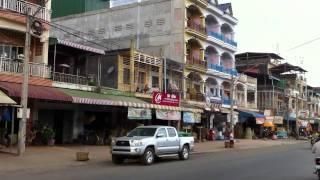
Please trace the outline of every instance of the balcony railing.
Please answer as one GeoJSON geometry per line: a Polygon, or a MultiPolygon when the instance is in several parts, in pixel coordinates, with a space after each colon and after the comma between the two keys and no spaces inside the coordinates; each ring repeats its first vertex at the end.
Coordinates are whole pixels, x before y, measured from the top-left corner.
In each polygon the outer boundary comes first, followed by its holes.
{"type": "Polygon", "coordinates": [[[235,76],[238,76],[238,72],[234,69],[229,69],[225,68],[222,66],[215,64],[208,64],[208,69],[212,69],[217,71],[220,72],[235,76]]]}
{"type": "Polygon", "coordinates": [[[237,42],[234,41],[228,38],[227,38],[222,34],[215,32],[210,31],[210,32],[207,33],[208,35],[213,37],[224,42],[225,43],[226,43],[235,47],[237,47],[237,42]]]}
{"type": "Polygon", "coordinates": [[[247,76],[247,82],[251,84],[257,84],[257,79],[249,76],[247,76]]]}
{"type": "Polygon", "coordinates": [[[0,9],[10,10],[21,14],[26,14],[28,9],[30,11],[29,13],[33,15],[39,8],[40,8],[39,12],[36,15],[37,18],[47,21],[50,21],[51,15],[51,10],[47,9],[46,8],[39,5],[22,0],[0,0],[0,9]]]}
{"type": "MultiPolygon", "coordinates": [[[[3,72],[17,74],[22,74],[23,72],[23,63],[14,60],[2,58],[0,58],[0,72],[3,72]]],[[[47,64],[40,63],[36,63],[30,62],[29,65],[29,75],[34,77],[49,78],[51,77],[51,68],[46,65],[47,64]]]]}
{"type": "Polygon", "coordinates": [[[257,109],[257,104],[253,102],[251,103],[252,102],[247,102],[247,108],[252,109],[257,109]]]}
{"type": "Polygon", "coordinates": [[[187,93],[187,99],[190,100],[194,101],[203,102],[204,100],[204,95],[201,93],[187,93]]]}
{"type": "Polygon", "coordinates": [[[188,20],[187,25],[188,28],[192,29],[201,33],[206,34],[206,30],[204,26],[194,23],[192,20],[188,20]]]}
{"type": "Polygon", "coordinates": [[[89,81],[87,77],[75,75],[62,73],[56,72],[54,72],[53,79],[53,81],[62,82],[66,83],[75,84],[88,85],[89,81]]]}
{"type": "Polygon", "coordinates": [[[196,66],[197,67],[201,68],[206,69],[207,65],[207,62],[199,59],[196,59],[190,55],[188,56],[187,57],[187,64],[196,66]]]}

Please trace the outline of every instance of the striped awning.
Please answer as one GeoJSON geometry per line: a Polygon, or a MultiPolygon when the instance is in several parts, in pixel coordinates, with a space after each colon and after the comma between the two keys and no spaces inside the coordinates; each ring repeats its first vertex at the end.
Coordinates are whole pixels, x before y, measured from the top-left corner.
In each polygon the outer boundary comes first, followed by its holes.
{"type": "Polygon", "coordinates": [[[99,93],[83,91],[66,89],[59,89],[72,97],[72,102],[75,103],[80,104],[95,105],[116,106],[130,107],[137,108],[141,108],[156,109],[172,111],[187,111],[197,113],[202,113],[203,111],[204,110],[198,108],[180,107],[168,106],[153,104],[134,97],[128,96],[114,95],[99,93]]]}
{"type": "Polygon", "coordinates": [[[91,52],[98,54],[105,55],[105,51],[101,49],[96,48],[84,45],[78,43],[70,42],[72,41],[63,40],[55,38],[50,38],[57,44],[58,44],[74,48],[86,51],[91,52]]]}

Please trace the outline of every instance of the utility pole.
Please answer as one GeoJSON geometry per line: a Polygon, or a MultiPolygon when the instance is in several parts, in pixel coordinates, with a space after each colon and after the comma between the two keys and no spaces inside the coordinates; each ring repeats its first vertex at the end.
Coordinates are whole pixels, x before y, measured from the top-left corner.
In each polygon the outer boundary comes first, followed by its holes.
{"type": "Polygon", "coordinates": [[[24,52],[25,56],[23,66],[23,76],[22,91],[21,98],[22,114],[22,118],[19,122],[18,147],[18,155],[21,156],[25,151],[26,130],[27,114],[28,106],[28,91],[29,71],[29,64],[30,54],[31,34],[31,18],[29,9],[27,9],[26,20],[26,24],[25,45],[24,52]]]}
{"type": "Polygon", "coordinates": [[[298,109],[299,111],[298,107],[299,103],[298,102],[298,95],[297,93],[295,97],[296,99],[295,103],[296,111],[296,131],[297,139],[299,139],[299,132],[298,121],[299,117],[298,119],[299,115],[299,113],[298,109]]]}
{"type": "Polygon", "coordinates": [[[22,117],[19,122],[18,143],[18,155],[21,156],[25,151],[26,132],[26,128],[28,109],[28,94],[29,74],[29,66],[30,56],[31,36],[31,22],[33,22],[34,18],[40,11],[43,6],[45,6],[48,1],[49,0],[42,0],[42,5],[32,14],[30,14],[31,12],[29,7],[26,8],[26,27],[25,42],[24,53],[23,74],[22,92],[21,95],[22,116],[22,117]]]}

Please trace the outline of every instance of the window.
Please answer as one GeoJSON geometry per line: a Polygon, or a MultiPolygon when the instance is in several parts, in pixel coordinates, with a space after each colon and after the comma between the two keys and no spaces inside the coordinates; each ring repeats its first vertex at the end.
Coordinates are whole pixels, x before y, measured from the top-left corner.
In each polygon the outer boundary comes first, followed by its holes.
{"type": "Polygon", "coordinates": [[[167,137],[167,133],[165,129],[166,128],[162,128],[158,130],[157,135],[162,134],[164,134],[164,137],[167,137]]]}
{"type": "Polygon", "coordinates": [[[0,57],[5,58],[13,59],[17,59],[19,54],[24,54],[24,49],[23,47],[19,47],[10,45],[4,45],[0,44],[0,57]]]}
{"type": "Polygon", "coordinates": [[[138,83],[141,84],[145,84],[145,78],[146,80],[145,75],[146,75],[145,72],[139,72],[139,76],[138,83]]]}
{"type": "Polygon", "coordinates": [[[152,76],[152,88],[158,88],[159,86],[159,77],[155,76],[152,76]]]}
{"type": "Polygon", "coordinates": [[[130,69],[124,68],[123,73],[123,83],[126,84],[130,84],[130,69]]]}
{"type": "Polygon", "coordinates": [[[176,137],[176,135],[177,135],[175,130],[173,128],[169,128],[167,129],[169,137],[176,137]]]}

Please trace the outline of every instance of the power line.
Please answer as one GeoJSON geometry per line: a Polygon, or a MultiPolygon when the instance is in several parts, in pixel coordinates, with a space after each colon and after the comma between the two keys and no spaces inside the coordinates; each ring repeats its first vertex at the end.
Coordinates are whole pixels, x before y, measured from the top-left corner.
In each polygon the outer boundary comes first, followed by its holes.
{"type": "Polygon", "coordinates": [[[106,50],[113,50],[111,49],[113,48],[107,47],[94,41],[92,41],[83,37],[80,35],[78,35],[72,32],[70,32],[64,29],[53,24],[54,23],[44,22],[47,24],[52,27],[64,32],[73,36],[79,38],[88,42],[92,44],[96,45],[105,49],[106,50]]]}
{"type": "Polygon", "coordinates": [[[316,37],[318,38],[313,39],[298,45],[294,47],[287,50],[288,51],[290,51],[301,47],[312,43],[315,41],[320,40],[320,37],[316,37]]]}
{"type": "MultiPolygon", "coordinates": [[[[57,26],[60,26],[66,29],[73,30],[71,31],[78,32],[80,34],[87,35],[85,36],[90,36],[97,40],[100,40],[100,38],[91,34],[87,33],[74,29],[70,27],[69,27],[59,24],[52,22],[50,23],[53,24],[57,26]]],[[[117,43],[113,41],[108,39],[108,41],[111,41],[109,42],[118,48],[119,48],[122,46],[117,43]]]]}

